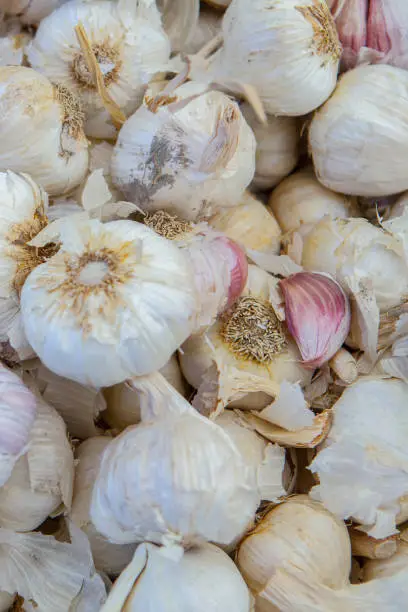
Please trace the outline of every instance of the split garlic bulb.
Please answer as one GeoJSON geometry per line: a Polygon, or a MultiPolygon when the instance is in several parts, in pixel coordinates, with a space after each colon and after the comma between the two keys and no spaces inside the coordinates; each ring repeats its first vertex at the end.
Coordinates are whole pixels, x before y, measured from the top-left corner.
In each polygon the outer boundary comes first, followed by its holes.
{"type": "Polygon", "coordinates": [[[0,130],[2,137],[0,143],[0,170],[10,170],[29,173],[33,179],[51,195],[61,194],[70,190],[79,184],[85,176],[88,168],[88,146],[83,130],[83,115],[79,101],[69,89],[60,84],[52,84],[47,78],[31,69],[20,66],[0,67],[0,102],[2,110],[0,118],[0,130]]]}
{"type": "Polygon", "coordinates": [[[156,72],[165,70],[170,53],[170,43],[161,26],[159,12],[153,0],[141,0],[136,3],[97,0],[90,2],[70,0],[42,21],[28,50],[28,58],[31,66],[52,80],[72,90],[81,101],[86,116],[85,133],[96,138],[112,138],[117,133],[105,108],[83,51],[77,38],[75,27],[82,23],[102,74],[106,91],[126,115],[132,112],[142,103],[145,87],[156,72]]]}
{"type": "Polygon", "coordinates": [[[294,169],[298,161],[298,146],[300,137],[297,120],[291,117],[268,116],[266,125],[260,122],[253,109],[247,102],[239,106],[244,117],[253,131],[256,139],[256,159],[255,174],[252,184],[253,189],[268,190],[276,185],[294,169]]]}
{"type": "Polygon", "coordinates": [[[162,367],[191,332],[192,319],[197,307],[191,271],[187,260],[178,248],[146,226],[132,221],[115,221],[103,224],[96,220],[71,223],[69,219],[61,225],[60,237],[61,247],[57,254],[32,272],[26,281],[22,291],[21,304],[24,326],[28,340],[45,365],[56,374],[93,387],[109,386],[122,382],[129,377],[149,373],[162,367]]]}
{"type": "Polygon", "coordinates": [[[105,451],[94,487],[90,511],[91,520],[99,532],[116,544],[146,541],[160,543],[175,541],[188,547],[204,540],[227,545],[242,533],[253,519],[260,499],[254,466],[246,465],[241,454],[229,436],[217,425],[198,414],[186,400],[176,392],[162,376],[157,373],[148,377],[133,380],[132,384],[139,392],[142,405],[142,422],[127,429],[111,441],[105,451]]]}
{"type": "Polygon", "coordinates": [[[71,505],[74,469],[73,454],[67,437],[65,424],[57,412],[40,398],[37,398],[37,415],[30,432],[27,446],[24,453],[15,464],[11,475],[7,481],[0,489],[0,526],[19,531],[28,531],[37,528],[49,515],[61,510],[61,506],[67,510],[71,505]]]}
{"type": "Polygon", "coordinates": [[[232,0],[223,18],[223,47],[210,66],[215,82],[242,83],[256,88],[266,112],[272,115],[285,115],[294,116],[307,114],[322,104],[330,95],[335,88],[341,48],[333,20],[325,0],[250,0],[232,0]]]}
{"type": "Polygon", "coordinates": [[[167,550],[148,543],[139,546],[131,563],[114,585],[106,603],[101,612],[165,612],[170,612],[169,605],[176,612],[224,612],[229,609],[238,612],[251,612],[251,597],[243,579],[233,562],[222,550],[211,544],[204,544],[190,549],[181,556],[167,550]]]}
{"type": "Polygon", "coordinates": [[[18,16],[22,23],[27,24],[37,24],[44,18],[66,1],[67,0],[4,0],[2,3],[1,8],[6,14],[18,16]]]}
{"type": "Polygon", "coordinates": [[[191,221],[208,216],[218,208],[235,206],[253,177],[255,166],[255,140],[236,103],[219,91],[204,92],[206,87],[191,81],[177,88],[174,96],[163,93],[154,98],[147,98],[144,103],[125,123],[121,129],[112,159],[112,177],[116,185],[130,201],[134,202],[148,212],[163,210],[179,215],[183,219],[191,221]]]}
{"type": "Polygon", "coordinates": [[[366,66],[356,68],[344,74],[341,78],[334,94],[314,116],[309,131],[309,142],[317,177],[327,188],[347,194],[365,196],[384,196],[400,192],[408,188],[408,180],[404,161],[408,151],[408,73],[404,70],[385,65],[366,66]],[[355,104],[355,99],[359,99],[359,105],[355,104]]]}
{"type": "Polygon", "coordinates": [[[298,229],[303,225],[316,223],[325,216],[332,218],[347,218],[354,215],[355,207],[352,199],[329,190],[318,181],[310,167],[298,171],[283,180],[272,192],[268,205],[275,216],[283,232],[290,232],[298,229]]]}
{"type": "Polygon", "coordinates": [[[319,477],[319,484],[312,489],[312,496],[322,501],[329,510],[343,518],[353,517],[356,521],[364,525],[364,530],[377,539],[396,533],[395,524],[396,516],[399,510],[398,498],[408,493],[408,474],[405,456],[407,427],[406,405],[408,398],[408,384],[395,379],[384,380],[371,378],[362,378],[345,390],[332,409],[334,420],[324,448],[318,453],[310,468],[319,477]]]}
{"type": "Polygon", "coordinates": [[[132,559],[135,546],[127,544],[112,544],[96,530],[90,518],[89,513],[93,485],[97,476],[103,452],[110,443],[111,438],[99,436],[90,438],[84,442],[77,448],[76,457],[75,479],[72,505],[69,515],[74,524],[81,528],[88,538],[96,569],[111,575],[118,575],[132,559]]]}

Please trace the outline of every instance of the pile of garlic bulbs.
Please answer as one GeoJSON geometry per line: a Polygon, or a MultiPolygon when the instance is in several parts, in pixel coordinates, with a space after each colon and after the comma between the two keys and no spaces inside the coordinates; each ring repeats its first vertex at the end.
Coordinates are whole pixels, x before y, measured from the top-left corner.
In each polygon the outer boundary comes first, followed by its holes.
{"type": "Polygon", "coordinates": [[[399,0],[6,0],[0,3],[0,612],[406,612],[408,597],[408,249],[408,66],[404,27],[408,10],[399,0]]]}

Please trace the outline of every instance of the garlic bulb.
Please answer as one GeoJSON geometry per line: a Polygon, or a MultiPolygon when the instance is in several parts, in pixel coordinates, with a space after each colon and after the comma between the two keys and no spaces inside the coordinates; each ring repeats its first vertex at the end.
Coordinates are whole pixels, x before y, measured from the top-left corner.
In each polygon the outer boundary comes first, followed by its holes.
{"type": "Polygon", "coordinates": [[[354,216],[354,204],[352,199],[329,190],[318,182],[313,172],[309,167],[296,172],[282,181],[272,192],[268,205],[275,216],[280,226],[284,232],[290,232],[298,229],[303,225],[316,223],[325,216],[333,218],[346,218],[354,216]]]}
{"type": "MultiPolygon", "coordinates": [[[[178,215],[183,219],[191,221],[210,215],[219,208],[235,206],[253,177],[255,166],[255,140],[236,103],[219,91],[205,92],[205,85],[191,82],[182,85],[168,96],[166,90],[154,98],[146,97],[144,103],[125,123],[120,131],[112,159],[112,177],[116,185],[128,199],[149,212],[164,210],[178,215]]],[[[168,87],[174,88],[171,81],[168,87]]]]}
{"type": "Polygon", "coordinates": [[[26,387],[18,376],[0,364],[0,417],[1,421],[0,440],[0,488],[7,482],[19,457],[26,452],[30,432],[36,417],[37,407],[35,395],[26,387]]]}
{"type": "MultiPolygon", "coordinates": [[[[131,425],[139,423],[141,419],[141,413],[139,396],[126,382],[112,386],[103,390],[107,405],[107,409],[103,412],[103,419],[107,422],[110,427],[122,430],[131,425]]],[[[187,385],[181,373],[177,357],[175,354],[170,359],[159,371],[168,381],[182,396],[186,397],[187,385]]]]}
{"type": "Polygon", "coordinates": [[[162,14],[163,27],[170,40],[173,53],[184,51],[186,46],[195,35],[199,17],[200,9],[200,0],[158,0],[157,4],[162,14]]]}
{"type": "Polygon", "coordinates": [[[322,104],[330,95],[335,88],[341,48],[333,20],[325,1],[317,0],[251,0],[250,9],[247,0],[232,0],[223,18],[223,46],[210,65],[214,81],[228,83],[243,83],[256,88],[266,112],[272,115],[285,115],[294,116],[307,114],[322,104]]]}
{"type": "Polygon", "coordinates": [[[183,51],[188,54],[193,54],[197,53],[208,43],[213,40],[216,36],[220,34],[222,22],[222,15],[211,7],[201,5],[198,21],[192,35],[183,46],[183,51]]]}
{"type": "Polygon", "coordinates": [[[34,180],[46,190],[49,195],[54,195],[69,191],[82,181],[87,171],[88,160],[87,143],[83,131],[83,114],[79,102],[72,92],[61,84],[52,84],[47,78],[31,69],[20,66],[0,67],[0,102],[2,109],[0,120],[0,131],[2,135],[0,146],[0,170],[10,170],[29,173],[34,180]]]}
{"type": "Polygon", "coordinates": [[[408,189],[408,180],[405,169],[404,159],[408,151],[408,123],[405,119],[408,109],[408,76],[407,71],[385,65],[360,66],[342,76],[334,94],[316,113],[312,121],[309,132],[309,141],[317,178],[328,188],[347,194],[365,196],[385,196],[408,189]],[[358,106],[355,105],[355,99],[359,100],[358,106]]]}
{"type": "Polygon", "coordinates": [[[260,499],[254,466],[245,464],[241,454],[231,439],[218,425],[199,415],[183,397],[179,395],[163,377],[157,373],[146,378],[133,379],[132,383],[140,395],[143,422],[127,429],[110,442],[104,453],[100,469],[94,486],[90,512],[91,519],[97,530],[112,542],[121,543],[148,541],[158,543],[174,541],[188,547],[205,540],[226,545],[243,533],[253,518],[260,499]]]}
{"type": "Polygon", "coordinates": [[[98,0],[90,2],[70,0],[42,21],[28,50],[28,59],[34,69],[73,91],[81,101],[86,116],[85,133],[96,138],[115,138],[116,131],[105,108],[83,51],[77,38],[75,27],[82,23],[101,72],[107,93],[126,115],[131,113],[141,104],[145,87],[156,72],[165,70],[170,53],[170,43],[160,24],[160,16],[154,0],[141,0],[137,2],[98,0]]]}
{"type": "Polygon", "coordinates": [[[182,252],[170,242],[160,237],[149,228],[133,221],[116,221],[104,224],[96,220],[69,223],[69,218],[60,228],[61,249],[56,255],[33,271],[25,282],[20,300],[25,330],[30,343],[45,365],[57,374],[91,387],[111,386],[132,376],[146,374],[162,367],[191,331],[191,321],[196,309],[196,299],[190,267],[182,252]]]}
{"type": "Polygon", "coordinates": [[[54,409],[44,402],[41,398],[37,398],[37,415],[30,432],[27,446],[24,453],[15,464],[11,475],[7,481],[0,489],[0,527],[22,531],[36,529],[50,514],[57,513],[69,508],[71,504],[74,469],[72,450],[66,435],[66,428],[64,422],[54,409]]]}
{"type": "Polygon", "coordinates": [[[221,209],[211,217],[208,221],[210,225],[241,245],[247,248],[263,252],[278,254],[280,252],[281,234],[281,230],[275,218],[271,212],[264,204],[249,192],[247,190],[241,198],[239,205],[235,207],[226,209],[221,209]]]}
{"type": "Polygon", "coordinates": [[[230,609],[236,612],[251,612],[251,597],[243,579],[233,562],[224,552],[214,545],[206,543],[188,550],[181,556],[148,543],[139,546],[132,561],[116,582],[101,612],[140,612],[170,612],[170,607],[176,612],[223,612],[230,609]]]}
{"type": "Polygon", "coordinates": [[[385,380],[370,378],[362,378],[345,390],[333,408],[334,421],[325,445],[313,461],[310,468],[319,477],[319,484],[311,490],[313,497],[321,500],[328,509],[343,518],[352,517],[361,524],[371,537],[380,538],[396,533],[395,518],[399,510],[398,498],[408,493],[408,474],[405,456],[405,442],[408,423],[405,409],[408,396],[408,384],[394,379],[385,380]]]}
{"type": "Polygon", "coordinates": [[[22,23],[27,24],[35,24],[39,22],[67,0],[3,0],[1,8],[6,14],[18,16],[22,23]]]}
{"type": "Polygon", "coordinates": [[[76,455],[77,464],[75,470],[75,479],[72,506],[69,514],[70,518],[86,535],[89,541],[96,569],[105,572],[110,575],[118,575],[131,560],[135,549],[135,545],[124,544],[120,545],[111,543],[98,532],[92,523],[89,513],[93,485],[97,476],[103,452],[110,442],[111,438],[100,436],[87,439],[77,448],[76,455]]]}
{"type": "Polygon", "coordinates": [[[256,139],[256,157],[255,174],[252,184],[253,189],[268,190],[276,185],[294,169],[298,161],[298,145],[300,136],[296,118],[290,117],[268,116],[268,121],[266,125],[260,122],[249,103],[244,103],[240,107],[244,117],[253,131],[256,139]]]}

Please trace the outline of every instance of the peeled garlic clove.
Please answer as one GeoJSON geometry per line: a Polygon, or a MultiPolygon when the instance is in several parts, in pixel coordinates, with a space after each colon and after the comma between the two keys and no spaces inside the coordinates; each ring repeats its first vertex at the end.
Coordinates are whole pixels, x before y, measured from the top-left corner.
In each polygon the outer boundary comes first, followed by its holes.
{"type": "Polygon", "coordinates": [[[96,570],[105,572],[110,575],[118,575],[131,560],[135,549],[135,545],[121,544],[112,544],[95,529],[89,514],[93,487],[100,465],[103,452],[110,442],[111,438],[99,436],[88,439],[79,446],[76,451],[76,461],[74,489],[72,505],[69,515],[74,524],[85,533],[89,541],[96,570]]]}
{"type": "Polygon", "coordinates": [[[246,0],[232,0],[223,18],[223,47],[212,63],[211,69],[217,82],[243,83],[252,86],[257,90],[266,112],[272,115],[285,115],[294,116],[307,114],[322,104],[331,94],[335,86],[341,49],[334,23],[326,3],[319,0],[252,0],[250,12],[246,0]]]}
{"type": "Polygon", "coordinates": [[[333,218],[347,218],[354,215],[355,207],[351,199],[341,194],[336,193],[326,188],[318,181],[310,168],[305,168],[294,173],[282,181],[272,192],[268,205],[275,216],[283,232],[288,232],[296,230],[303,225],[316,223],[325,216],[333,218]]]}
{"type": "Polygon", "coordinates": [[[328,188],[347,194],[365,196],[386,196],[405,190],[408,186],[408,180],[403,161],[408,151],[408,135],[407,126],[403,118],[408,111],[408,76],[407,71],[385,65],[359,66],[342,76],[334,94],[316,113],[310,126],[309,141],[317,178],[328,188]],[[359,99],[358,109],[353,101],[359,99]]]}
{"type": "Polygon", "coordinates": [[[330,359],[341,347],[349,333],[350,323],[350,306],[347,296],[339,284],[328,275],[308,272],[301,272],[283,279],[279,283],[285,302],[286,323],[290,332],[295,339],[301,354],[305,366],[314,368],[320,367],[330,359]]]}
{"type": "Polygon", "coordinates": [[[107,92],[126,115],[134,111],[142,102],[145,87],[156,72],[165,69],[170,53],[170,43],[160,24],[160,15],[154,2],[143,0],[129,7],[124,3],[108,1],[83,2],[72,0],[63,5],[42,21],[28,50],[28,58],[32,67],[39,72],[73,90],[82,103],[87,121],[85,127],[86,135],[98,138],[113,138],[116,131],[104,106],[76,35],[75,28],[79,23],[83,24],[102,74],[107,92]]]}
{"type": "Polygon", "coordinates": [[[140,393],[142,405],[142,423],[128,428],[112,441],[104,452],[100,469],[94,486],[90,512],[91,519],[96,528],[112,542],[121,543],[148,541],[159,543],[175,541],[187,547],[205,540],[227,545],[241,534],[252,521],[260,500],[255,467],[245,464],[241,454],[229,436],[217,425],[198,414],[186,400],[179,395],[163,377],[157,375],[132,380],[132,384],[140,393]]]}
{"type": "Polygon", "coordinates": [[[18,16],[22,23],[27,24],[37,24],[44,18],[66,1],[67,0],[5,0],[5,4],[2,3],[2,9],[6,14],[18,16]]]}
{"type": "Polygon", "coordinates": [[[181,557],[175,553],[148,543],[139,545],[133,560],[116,582],[101,612],[119,612],[126,609],[130,612],[142,611],[147,612],[165,612],[169,610],[169,601],[177,612],[205,612],[232,609],[236,612],[250,612],[252,608],[250,594],[239,572],[231,559],[224,552],[214,545],[206,543],[185,552],[181,557]]]}
{"type": "Polygon", "coordinates": [[[60,239],[62,244],[59,252],[45,264],[36,268],[26,281],[22,292],[21,303],[25,330],[30,343],[45,365],[56,374],[96,388],[115,384],[135,375],[142,375],[161,368],[192,330],[192,319],[197,307],[191,270],[182,252],[169,241],[160,237],[149,228],[133,221],[116,221],[103,224],[95,220],[72,223],[68,221],[61,228],[60,239]]]}
{"type": "Polygon", "coordinates": [[[143,105],[126,121],[120,131],[112,159],[112,177],[116,185],[128,199],[148,212],[163,210],[176,214],[185,220],[193,221],[210,215],[219,208],[235,206],[253,177],[255,165],[255,140],[236,103],[219,91],[204,92],[207,86],[191,82],[179,87],[168,95],[159,95],[155,98],[146,98],[143,105]]]}
{"type": "Polygon", "coordinates": [[[22,531],[28,531],[37,528],[49,515],[69,508],[71,504],[74,469],[73,456],[70,444],[67,438],[65,425],[62,419],[55,410],[41,399],[37,397],[37,415],[30,432],[26,453],[19,458],[14,467],[10,477],[0,489],[0,527],[22,531]]]}

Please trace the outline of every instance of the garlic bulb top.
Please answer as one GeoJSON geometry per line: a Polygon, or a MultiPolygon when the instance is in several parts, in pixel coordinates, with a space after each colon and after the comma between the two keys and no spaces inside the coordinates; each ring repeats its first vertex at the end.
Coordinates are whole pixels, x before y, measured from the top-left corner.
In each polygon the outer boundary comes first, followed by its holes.
{"type": "Polygon", "coordinates": [[[3,0],[1,8],[7,14],[18,16],[22,23],[27,24],[37,24],[44,18],[66,1],[67,0],[3,0]]]}
{"type": "Polygon", "coordinates": [[[94,486],[90,515],[95,527],[112,542],[123,543],[146,541],[161,543],[175,541],[188,547],[204,540],[227,544],[243,533],[253,518],[260,499],[254,466],[246,465],[241,454],[229,436],[217,425],[197,413],[158,373],[145,379],[136,379],[131,383],[141,392],[142,412],[142,423],[128,428],[112,441],[104,452],[100,469],[94,486]]]}
{"type": "Polygon", "coordinates": [[[404,70],[384,65],[374,66],[361,66],[344,74],[341,78],[334,94],[314,116],[309,131],[309,142],[317,177],[328,188],[347,194],[365,196],[385,196],[408,189],[408,180],[404,161],[408,151],[408,73],[404,70]],[[355,104],[357,98],[359,103],[355,104]]]}
{"type": "Polygon", "coordinates": [[[134,3],[97,0],[90,2],[70,0],[42,21],[28,50],[28,58],[31,66],[52,80],[71,89],[81,100],[86,118],[85,130],[87,135],[97,138],[109,138],[115,136],[116,131],[104,106],[83,51],[77,38],[75,28],[79,23],[83,25],[100,69],[107,92],[116,104],[127,114],[131,113],[141,104],[145,87],[155,72],[165,69],[170,53],[170,43],[160,24],[160,16],[154,0],[144,0],[134,3]]]}
{"type": "Polygon", "coordinates": [[[103,224],[96,220],[72,223],[68,220],[60,228],[61,249],[56,255],[33,271],[27,279],[22,291],[21,306],[25,330],[30,343],[45,365],[59,375],[93,387],[110,386],[132,376],[146,374],[162,367],[191,331],[191,321],[196,309],[196,299],[190,267],[182,252],[169,241],[160,237],[148,227],[132,221],[116,221],[103,224]]]}
{"type": "Polygon", "coordinates": [[[295,116],[307,114],[322,104],[330,95],[335,87],[341,48],[333,20],[325,1],[317,0],[252,0],[250,6],[246,0],[232,0],[223,18],[223,48],[213,60],[214,81],[243,83],[255,87],[260,96],[266,112],[270,114],[295,116]]]}
{"type": "Polygon", "coordinates": [[[0,102],[2,110],[0,118],[0,131],[2,136],[0,144],[0,170],[10,170],[29,173],[35,181],[45,189],[49,195],[57,195],[69,191],[82,181],[87,171],[88,160],[87,143],[83,130],[83,113],[79,102],[73,93],[61,84],[53,84],[44,76],[29,68],[18,66],[0,67],[0,102]]]}
{"type": "Polygon", "coordinates": [[[112,177],[116,185],[130,200],[149,212],[164,210],[177,214],[183,219],[193,221],[209,215],[220,207],[235,206],[253,177],[255,165],[255,140],[252,132],[242,116],[237,104],[224,94],[215,90],[205,93],[205,86],[191,81],[177,88],[174,95],[160,94],[155,98],[146,98],[144,103],[125,123],[120,131],[112,159],[112,177]]]}

